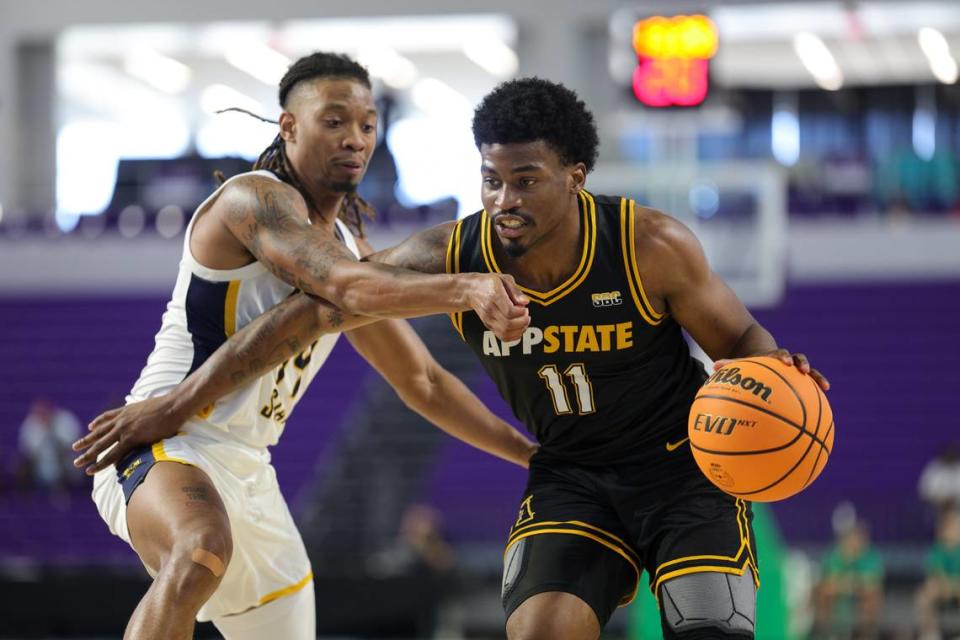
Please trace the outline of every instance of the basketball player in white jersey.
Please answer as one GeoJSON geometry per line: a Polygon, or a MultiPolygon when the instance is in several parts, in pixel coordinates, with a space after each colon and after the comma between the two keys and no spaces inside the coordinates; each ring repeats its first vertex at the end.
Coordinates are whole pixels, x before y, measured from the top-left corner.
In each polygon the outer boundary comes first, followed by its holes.
{"type": "Polygon", "coordinates": [[[112,532],[130,543],[155,579],[126,626],[125,639],[191,639],[195,620],[212,620],[228,640],[263,638],[298,640],[316,637],[312,572],[303,544],[278,487],[268,448],[277,442],[293,408],[332,349],[339,331],[351,330],[350,341],[397,390],[406,403],[443,428],[517,464],[526,464],[533,446],[511,427],[493,416],[458,380],[437,365],[408,324],[394,318],[471,309],[481,313],[491,328],[508,339],[519,337],[528,322],[524,299],[510,280],[491,276],[429,276],[356,261],[373,250],[339,218],[345,218],[362,237],[355,191],[375,144],[376,116],[366,70],[343,56],[316,53],[293,64],[280,85],[280,133],[255,166],[270,168],[239,175],[226,182],[199,207],[188,226],[177,281],[149,360],[128,398],[128,403],[161,396],[205,362],[229,336],[301,289],[338,305],[317,307],[310,341],[286,340],[287,358],[274,372],[252,379],[211,406],[194,410],[178,434],[140,447],[91,452],[112,464],[95,474],[93,499],[112,532]],[[109,457],[122,449],[123,459],[109,457]]]}

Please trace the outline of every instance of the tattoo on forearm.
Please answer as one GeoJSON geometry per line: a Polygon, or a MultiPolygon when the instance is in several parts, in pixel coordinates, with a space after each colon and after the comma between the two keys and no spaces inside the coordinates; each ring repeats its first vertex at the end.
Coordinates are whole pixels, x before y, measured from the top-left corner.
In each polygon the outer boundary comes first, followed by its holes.
{"type": "Polygon", "coordinates": [[[318,288],[316,284],[329,276],[330,269],[336,262],[351,259],[349,252],[332,237],[328,238],[318,231],[312,233],[309,226],[295,215],[298,197],[288,185],[257,180],[252,184],[253,200],[247,208],[237,207],[230,209],[227,214],[228,221],[235,227],[252,255],[279,278],[303,291],[316,294],[318,288]],[[262,237],[264,233],[270,234],[271,239],[284,244],[293,263],[301,272],[297,273],[271,260],[264,251],[262,237]]]}
{"type": "MultiPolygon", "coordinates": [[[[242,330],[242,334],[235,338],[238,342],[233,356],[226,355],[231,367],[228,376],[234,386],[241,385],[264,374],[269,367],[295,356],[304,350],[302,339],[312,339],[318,328],[315,322],[305,326],[301,323],[294,324],[295,335],[288,335],[280,339],[279,344],[275,344],[279,334],[292,331],[288,325],[292,313],[296,321],[296,314],[301,312],[294,305],[303,303],[298,299],[291,299],[282,303],[277,309],[269,311],[242,330]]],[[[342,314],[334,308],[330,313],[339,317],[342,324],[342,314]]],[[[311,308],[310,317],[316,317],[311,308]]],[[[333,324],[333,315],[327,318],[333,324]]]]}

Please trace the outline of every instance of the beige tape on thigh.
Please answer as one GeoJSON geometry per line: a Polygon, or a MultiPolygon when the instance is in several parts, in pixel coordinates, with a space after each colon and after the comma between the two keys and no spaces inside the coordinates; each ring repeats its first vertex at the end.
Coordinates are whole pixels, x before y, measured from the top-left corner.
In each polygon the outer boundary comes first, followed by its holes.
{"type": "Polygon", "coordinates": [[[215,577],[220,577],[224,574],[225,568],[223,561],[216,555],[204,549],[197,548],[192,551],[191,558],[192,561],[206,568],[211,571],[215,577]]]}

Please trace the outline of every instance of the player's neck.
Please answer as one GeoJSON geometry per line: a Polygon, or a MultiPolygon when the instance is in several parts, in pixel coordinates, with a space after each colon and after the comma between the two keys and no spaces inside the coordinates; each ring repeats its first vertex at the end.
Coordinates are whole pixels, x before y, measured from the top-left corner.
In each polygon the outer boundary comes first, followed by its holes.
{"type": "Polygon", "coordinates": [[[310,210],[310,217],[312,224],[326,226],[332,233],[335,227],[335,222],[338,217],[343,205],[346,195],[341,192],[323,192],[315,191],[310,194],[312,200],[313,206],[310,210]]]}
{"type": "Polygon", "coordinates": [[[546,233],[521,256],[514,258],[508,256],[497,241],[496,246],[498,264],[503,265],[503,271],[512,275],[523,286],[539,291],[549,291],[564,282],[574,273],[582,258],[581,217],[577,198],[574,198],[564,219],[552,229],[546,233]]]}

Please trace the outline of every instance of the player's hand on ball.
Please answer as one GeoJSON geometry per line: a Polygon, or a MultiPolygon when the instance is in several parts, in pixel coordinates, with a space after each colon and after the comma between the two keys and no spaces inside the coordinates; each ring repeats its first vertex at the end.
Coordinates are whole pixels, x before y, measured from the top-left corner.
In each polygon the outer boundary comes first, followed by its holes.
{"type": "Polygon", "coordinates": [[[475,284],[470,295],[470,306],[478,315],[483,324],[502,340],[507,341],[519,340],[530,321],[528,307],[529,300],[520,290],[512,276],[501,274],[476,274],[475,284]]]}
{"type": "MultiPolygon", "coordinates": [[[[765,353],[753,354],[760,356],[766,356],[776,358],[780,360],[789,366],[795,366],[803,373],[811,376],[824,391],[830,390],[830,383],[819,371],[811,367],[806,355],[801,353],[791,353],[789,350],[781,348],[765,353]]],[[[717,371],[733,362],[735,359],[722,359],[714,362],[713,369],[717,371]]]]}
{"type": "Polygon", "coordinates": [[[84,451],[74,461],[74,466],[83,469],[87,475],[93,475],[99,471],[116,463],[136,447],[150,445],[176,434],[184,420],[173,415],[170,406],[169,398],[161,396],[106,411],[93,420],[89,425],[89,433],[72,445],[73,451],[84,451]],[[98,456],[115,444],[117,445],[98,461],[98,456]]]}

